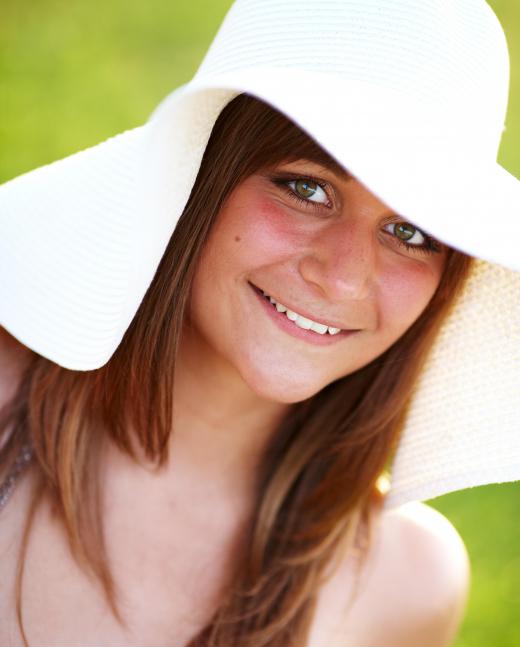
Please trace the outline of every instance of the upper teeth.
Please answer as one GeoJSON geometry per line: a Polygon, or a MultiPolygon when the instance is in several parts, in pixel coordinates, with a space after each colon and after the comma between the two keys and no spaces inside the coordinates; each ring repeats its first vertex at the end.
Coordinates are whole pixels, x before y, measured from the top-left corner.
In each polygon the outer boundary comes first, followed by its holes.
{"type": "Polygon", "coordinates": [[[308,330],[312,330],[322,335],[326,334],[327,332],[332,335],[338,334],[341,329],[329,326],[316,322],[301,315],[291,310],[271,297],[266,292],[262,292],[276,308],[278,312],[283,313],[300,328],[308,330]]]}

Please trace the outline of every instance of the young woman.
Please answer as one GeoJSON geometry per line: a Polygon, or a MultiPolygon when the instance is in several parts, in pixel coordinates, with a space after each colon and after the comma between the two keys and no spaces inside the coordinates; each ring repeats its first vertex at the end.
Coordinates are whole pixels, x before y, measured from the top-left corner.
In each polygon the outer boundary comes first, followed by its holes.
{"type": "MultiPolygon", "coordinates": [[[[515,227],[510,215],[520,203],[519,185],[490,159],[503,125],[503,79],[488,59],[497,49],[503,65],[502,33],[486,3],[397,2],[303,3],[281,2],[242,0],[232,8],[195,80],[168,97],[146,126],[9,183],[2,188],[1,344],[2,438],[0,644],[206,647],[450,645],[461,620],[468,588],[468,560],[461,539],[445,519],[416,500],[499,477],[504,461],[483,476],[478,459],[492,456],[487,416],[497,402],[509,402],[515,379],[504,360],[496,370],[481,343],[489,332],[488,307],[499,297],[504,311],[492,314],[495,323],[510,321],[517,275],[472,255],[514,265],[513,244],[478,232],[491,201],[496,205],[496,225],[515,227]],[[458,423],[473,425],[475,406],[482,423],[467,442],[481,449],[465,456],[464,431],[444,430],[456,411],[458,423]],[[490,368],[461,387],[460,379],[479,367],[479,352],[490,368]],[[381,478],[398,448],[389,494],[381,478]],[[466,112],[479,93],[488,99],[466,112]],[[445,40],[447,19],[453,39],[445,40]],[[491,378],[496,391],[485,393],[491,378]]],[[[513,337],[504,326],[489,348],[512,349],[513,337]]],[[[503,440],[512,428],[504,414],[498,421],[503,440]]]]}

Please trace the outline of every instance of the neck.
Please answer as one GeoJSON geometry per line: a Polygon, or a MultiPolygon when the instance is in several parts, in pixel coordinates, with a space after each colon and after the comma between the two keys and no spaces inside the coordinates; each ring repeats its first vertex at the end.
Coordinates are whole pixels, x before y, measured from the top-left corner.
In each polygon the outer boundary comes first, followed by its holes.
{"type": "Polygon", "coordinates": [[[109,473],[112,507],[124,515],[130,506],[134,515],[137,509],[152,515],[152,507],[163,525],[170,519],[174,525],[179,523],[179,515],[183,520],[203,517],[213,533],[235,526],[250,516],[256,496],[258,468],[266,446],[288,409],[288,405],[267,400],[252,392],[232,367],[221,358],[210,352],[201,341],[184,336],[176,359],[174,393],[173,430],[170,438],[169,459],[166,465],[158,471],[139,468],[113,445],[107,451],[112,468],[109,473]],[[171,510],[178,511],[172,516],[171,510]]]}
{"type": "Polygon", "coordinates": [[[200,338],[195,342],[189,335],[184,335],[176,366],[173,426],[170,453],[172,466],[205,483],[211,482],[215,488],[229,492],[248,492],[253,487],[258,466],[267,444],[288,409],[288,404],[266,400],[253,392],[234,368],[222,358],[201,345],[200,338]]]}

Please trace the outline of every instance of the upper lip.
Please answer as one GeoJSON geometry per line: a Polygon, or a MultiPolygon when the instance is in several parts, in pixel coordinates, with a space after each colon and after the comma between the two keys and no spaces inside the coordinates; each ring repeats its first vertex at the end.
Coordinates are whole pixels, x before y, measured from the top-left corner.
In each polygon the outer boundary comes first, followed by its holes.
{"type": "Polygon", "coordinates": [[[355,328],[351,328],[347,325],[336,320],[326,317],[317,316],[308,312],[305,308],[298,306],[294,307],[288,303],[285,299],[280,299],[274,294],[262,288],[258,288],[262,293],[265,292],[276,301],[281,304],[282,304],[290,310],[317,323],[318,323],[343,330],[350,331],[359,330],[355,328]]]}

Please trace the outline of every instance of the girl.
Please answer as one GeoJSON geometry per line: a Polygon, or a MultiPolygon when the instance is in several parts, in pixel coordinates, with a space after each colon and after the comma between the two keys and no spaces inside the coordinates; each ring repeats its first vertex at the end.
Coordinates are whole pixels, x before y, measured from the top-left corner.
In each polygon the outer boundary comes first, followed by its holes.
{"type": "Polygon", "coordinates": [[[468,589],[468,560],[458,533],[439,515],[416,501],[469,485],[516,477],[513,445],[502,455],[491,439],[513,439],[515,413],[514,314],[517,275],[501,266],[518,266],[514,238],[489,235],[490,207],[497,231],[513,231],[520,198],[518,183],[495,163],[505,111],[507,60],[501,28],[485,2],[396,1],[347,3],[239,0],[232,8],[195,78],[166,99],[145,126],[8,183],[1,190],[2,439],[1,535],[2,571],[1,644],[26,645],[247,646],[450,645],[460,622],[468,589]],[[391,469],[390,491],[381,476],[391,469]]]}

